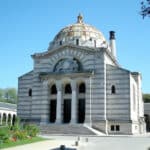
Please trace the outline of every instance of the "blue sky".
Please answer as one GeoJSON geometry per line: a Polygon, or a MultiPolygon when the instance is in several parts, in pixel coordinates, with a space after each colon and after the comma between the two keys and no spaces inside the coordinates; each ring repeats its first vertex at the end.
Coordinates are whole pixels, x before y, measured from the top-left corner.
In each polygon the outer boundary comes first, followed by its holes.
{"type": "Polygon", "coordinates": [[[18,84],[17,78],[21,75],[33,69],[33,63],[32,59],[30,55],[37,52],[41,52],[47,50],[49,43],[60,30],[60,29],[69,24],[75,23],[77,15],[81,12],[84,17],[84,22],[90,24],[94,26],[102,32],[107,39],[109,39],[109,31],[112,30],[116,31],[117,56],[120,64],[123,68],[126,68],[132,71],[138,71],[142,73],[142,88],[144,93],[150,93],[150,81],[149,83],[150,74],[150,18],[145,18],[145,20],[139,15],[140,5],[140,0],[125,0],[127,1],[116,0],[112,1],[108,0],[103,1],[97,0],[92,1],[90,0],[54,0],[56,1],[48,0],[0,0],[0,69],[0,88],[13,87],[17,88],[18,84]]]}

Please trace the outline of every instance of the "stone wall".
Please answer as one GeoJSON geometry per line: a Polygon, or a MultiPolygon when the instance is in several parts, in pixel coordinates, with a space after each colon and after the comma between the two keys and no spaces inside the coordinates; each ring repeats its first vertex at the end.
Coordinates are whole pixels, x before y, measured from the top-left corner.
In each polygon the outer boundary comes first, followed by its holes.
{"type": "Polygon", "coordinates": [[[107,119],[110,120],[130,120],[130,80],[129,71],[116,67],[115,67],[111,65],[107,65],[106,67],[107,73],[106,77],[107,83],[107,119]],[[112,93],[111,89],[114,84],[115,88],[115,93],[112,93]]]}
{"type": "Polygon", "coordinates": [[[33,71],[32,71],[28,73],[25,73],[27,74],[21,76],[20,78],[19,76],[18,83],[18,99],[17,110],[17,114],[21,119],[25,119],[30,120],[31,114],[32,98],[32,96],[29,96],[29,91],[31,88],[33,94],[32,86],[33,88],[33,71]]]}

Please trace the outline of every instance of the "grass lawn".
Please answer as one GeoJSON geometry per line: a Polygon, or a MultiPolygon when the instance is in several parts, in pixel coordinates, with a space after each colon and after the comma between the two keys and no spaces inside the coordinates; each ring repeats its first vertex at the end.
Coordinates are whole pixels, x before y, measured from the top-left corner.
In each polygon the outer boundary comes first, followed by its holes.
{"type": "Polygon", "coordinates": [[[31,139],[27,139],[14,142],[12,141],[13,142],[4,143],[0,143],[0,150],[2,148],[6,148],[15,146],[27,144],[35,142],[42,141],[46,140],[46,139],[39,137],[34,137],[31,139]]]}

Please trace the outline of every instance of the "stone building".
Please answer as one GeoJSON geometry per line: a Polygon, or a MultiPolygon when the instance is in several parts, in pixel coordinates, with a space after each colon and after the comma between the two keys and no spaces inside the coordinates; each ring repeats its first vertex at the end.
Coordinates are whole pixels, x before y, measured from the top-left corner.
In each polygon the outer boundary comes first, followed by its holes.
{"type": "Polygon", "coordinates": [[[36,53],[32,55],[34,63],[33,70],[19,77],[18,94],[19,99],[18,106],[18,115],[23,121],[34,122],[41,125],[68,125],[66,124],[75,125],[86,125],[108,134],[139,134],[145,132],[144,114],[141,87],[141,75],[137,72],[132,72],[119,66],[117,59],[116,52],[115,35],[115,31],[110,31],[110,40],[108,43],[101,32],[91,25],[85,24],[81,15],[77,16],[77,22],[71,25],[67,26],[60,30],[48,47],[47,51],[40,53],[36,53]]]}

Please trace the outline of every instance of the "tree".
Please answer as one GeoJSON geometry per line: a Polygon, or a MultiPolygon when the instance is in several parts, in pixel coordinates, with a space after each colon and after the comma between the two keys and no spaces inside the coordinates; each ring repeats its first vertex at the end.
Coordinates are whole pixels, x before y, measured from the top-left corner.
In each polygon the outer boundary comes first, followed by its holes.
{"type": "Polygon", "coordinates": [[[143,94],[143,98],[145,103],[150,103],[150,94],[143,94]]]}
{"type": "Polygon", "coordinates": [[[0,99],[2,99],[3,95],[3,89],[0,89],[0,99]]]}
{"type": "Polygon", "coordinates": [[[17,99],[17,92],[15,88],[9,88],[5,89],[5,98],[10,101],[15,102],[17,99]]]}
{"type": "Polygon", "coordinates": [[[0,89],[0,101],[4,102],[13,103],[17,103],[17,90],[14,88],[8,88],[4,89],[0,89]]]}
{"type": "Polygon", "coordinates": [[[149,16],[150,18],[150,0],[143,0],[141,3],[141,10],[140,14],[142,15],[143,19],[147,16],[149,16]]]}

